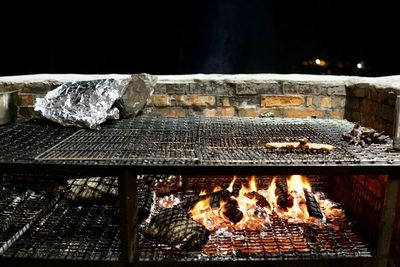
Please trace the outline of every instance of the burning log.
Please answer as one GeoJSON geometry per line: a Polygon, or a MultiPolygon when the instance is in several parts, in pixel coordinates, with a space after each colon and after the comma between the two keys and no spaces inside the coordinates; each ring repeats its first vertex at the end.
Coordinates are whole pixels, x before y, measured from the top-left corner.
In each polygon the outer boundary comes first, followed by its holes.
{"type": "Polygon", "coordinates": [[[267,199],[263,196],[257,192],[253,191],[245,194],[245,198],[246,197],[250,199],[256,199],[256,206],[260,207],[265,208],[265,207],[270,209],[271,207],[271,206],[267,199]]]}
{"type": "Polygon", "coordinates": [[[160,213],[153,217],[148,227],[145,232],[148,235],[181,251],[191,251],[200,250],[204,244],[208,241],[208,237],[210,233],[203,225],[189,218],[185,212],[178,208],[168,208],[160,211],[160,213]]]}
{"type": "Polygon", "coordinates": [[[138,219],[138,223],[142,223],[150,214],[155,204],[155,198],[156,198],[155,194],[147,185],[143,185],[138,187],[138,197],[137,195],[138,200],[137,204],[138,208],[138,216],[137,214],[138,219]]]}
{"type": "Polygon", "coordinates": [[[306,200],[306,204],[309,215],[310,216],[318,218],[323,218],[323,215],[319,206],[314,196],[311,192],[306,189],[303,189],[306,200]]]}
{"type": "Polygon", "coordinates": [[[227,218],[233,223],[235,224],[239,222],[243,218],[243,214],[239,209],[239,205],[237,201],[235,199],[231,198],[230,198],[226,204],[225,206],[225,210],[223,211],[223,215],[227,218]]]}
{"type": "Polygon", "coordinates": [[[226,189],[222,189],[208,194],[201,195],[199,196],[199,200],[203,200],[209,198],[210,207],[213,209],[219,209],[221,200],[223,201],[227,201],[230,197],[231,196],[231,192],[226,189]]]}
{"type": "Polygon", "coordinates": [[[375,143],[379,144],[386,143],[387,143],[389,136],[385,135],[384,136],[384,132],[377,132],[373,129],[365,127],[363,127],[359,124],[357,122],[349,134],[346,132],[342,134],[343,141],[344,140],[350,143],[350,144],[359,145],[362,147],[367,147],[372,144],[375,143]]]}
{"type": "Polygon", "coordinates": [[[283,210],[287,210],[289,208],[293,206],[293,200],[291,196],[289,195],[287,187],[286,181],[277,181],[276,184],[275,194],[277,197],[277,203],[283,210]]]}
{"type": "Polygon", "coordinates": [[[226,201],[228,200],[231,195],[231,194],[228,190],[224,189],[216,192],[212,192],[211,195],[210,201],[210,205],[212,209],[217,209],[221,206],[220,205],[221,200],[226,201]]]}

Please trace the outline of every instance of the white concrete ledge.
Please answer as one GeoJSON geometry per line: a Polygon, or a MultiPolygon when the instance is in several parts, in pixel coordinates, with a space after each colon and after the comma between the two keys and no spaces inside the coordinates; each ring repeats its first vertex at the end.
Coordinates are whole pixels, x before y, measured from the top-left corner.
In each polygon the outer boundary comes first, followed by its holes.
{"type": "MultiPolygon", "coordinates": [[[[316,75],[294,74],[220,74],[192,74],[188,75],[158,75],[158,83],[173,84],[196,82],[200,81],[229,82],[237,83],[252,82],[258,83],[276,81],[283,81],[305,83],[315,84],[315,83],[335,85],[345,85],[349,86],[359,84],[369,85],[378,88],[387,88],[400,89],[400,75],[377,77],[338,76],[330,75],[316,75]]],[[[33,75],[11,76],[0,77],[0,83],[12,84],[17,83],[60,83],[76,81],[111,78],[119,79],[128,78],[130,74],[42,74],[35,74],[33,75]]]]}

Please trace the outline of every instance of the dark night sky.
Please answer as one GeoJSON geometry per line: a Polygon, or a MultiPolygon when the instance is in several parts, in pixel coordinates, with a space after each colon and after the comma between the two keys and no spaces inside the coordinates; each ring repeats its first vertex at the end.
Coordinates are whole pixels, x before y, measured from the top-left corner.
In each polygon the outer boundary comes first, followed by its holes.
{"type": "Polygon", "coordinates": [[[395,6],[382,3],[363,3],[359,5],[342,4],[337,1],[276,1],[246,0],[158,1],[147,1],[130,5],[107,5],[88,8],[58,5],[51,7],[52,11],[33,12],[34,6],[23,11],[11,8],[0,17],[2,39],[0,43],[0,76],[35,73],[127,73],[146,72],[154,74],[213,73],[303,73],[376,76],[400,74],[400,50],[396,41],[399,24],[395,6]],[[303,65],[303,61],[309,60],[313,61],[317,58],[326,60],[330,67],[323,68],[313,65],[303,65]],[[364,60],[365,69],[357,70],[355,65],[364,60]],[[21,22],[21,27],[12,22],[17,19],[21,22]]]}

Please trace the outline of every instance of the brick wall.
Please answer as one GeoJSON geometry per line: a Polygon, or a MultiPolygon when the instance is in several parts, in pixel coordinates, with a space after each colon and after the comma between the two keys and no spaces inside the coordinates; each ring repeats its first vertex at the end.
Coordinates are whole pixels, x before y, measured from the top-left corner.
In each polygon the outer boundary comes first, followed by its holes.
{"type": "Polygon", "coordinates": [[[384,132],[392,136],[393,128],[393,120],[396,98],[400,91],[390,88],[377,88],[368,84],[362,84],[362,83],[347,87],[346,93],[347,95],[347,103],[345,111],[345,118],[351,121],[359,122],[364,126],[371,127],[379,131],[386,131],[384,132]]]}
{"type": "Polygon", "coordinates": [[[264,113],[270,113],[277,117],[305,118],[305,117],[328,118],[343,118],[346,99],[346,91],[344,85],[337,85],[310,83],[299,83],[275,81],[261,82],[236,82],[214,81],[196,81],[198,82],[178,83],[161,83],[157,84],[153,96],[149,99],[146,107],[144,113],[154,116],[170,116],[174,117],[197,116],[230,116],[257,117],[264,113]]]}

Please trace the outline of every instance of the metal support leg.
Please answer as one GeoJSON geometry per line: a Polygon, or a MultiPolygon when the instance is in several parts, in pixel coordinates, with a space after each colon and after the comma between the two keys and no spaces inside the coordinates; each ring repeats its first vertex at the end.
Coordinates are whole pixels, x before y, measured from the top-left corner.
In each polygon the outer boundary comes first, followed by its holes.
{"type": "Polygon", "coordinates": [[[125,170],[119,178],[119,182],[118,182],[120,206],[119,208],[120,218],[121,239],[122,253],[122,259],[125,264],[131,264],[137,260],[137,202],[137,187],[136,176],[132,174],[129,170],[125,170]]]}
{"type": "Polygon", "coordinates": [[[390,176],[387,184],[384,202],[383,212],[382,214],[380,226],[380,233],[379,237],[377,250],[378,264],[377,266],[382,267],[387,267],[389,258],[390,247],[394,224],[396,216],[396,207],[399,185],[399,180],[394,177],[390,176]]]}

